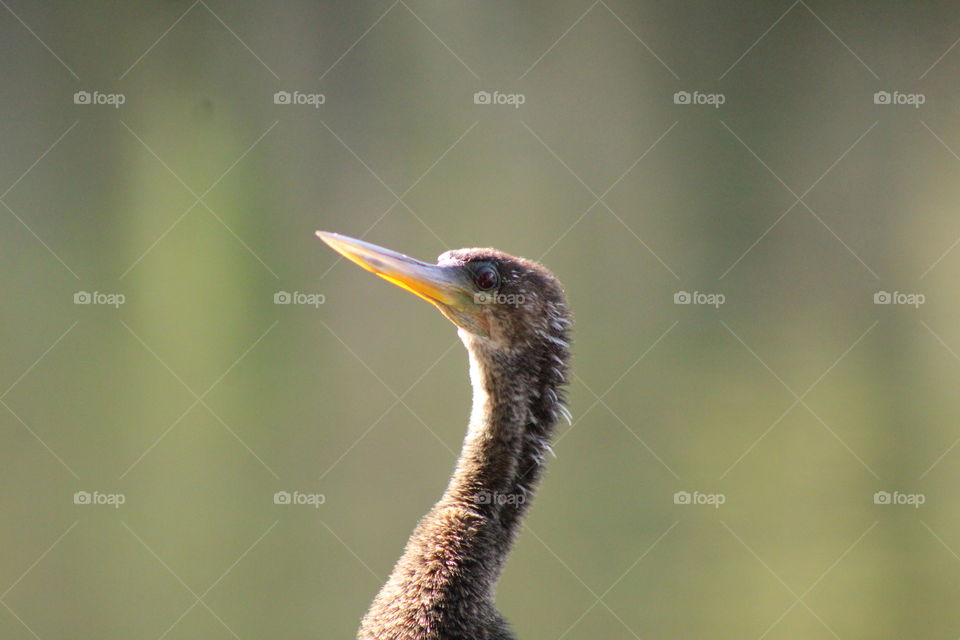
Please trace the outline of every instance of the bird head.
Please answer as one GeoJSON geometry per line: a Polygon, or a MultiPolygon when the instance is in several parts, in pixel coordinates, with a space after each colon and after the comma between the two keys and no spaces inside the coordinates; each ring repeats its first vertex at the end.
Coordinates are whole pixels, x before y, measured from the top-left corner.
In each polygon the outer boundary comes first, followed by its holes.
{"type": "Polygon", "coordinates": [[[481,341],[486,348],[498,351],[518,350],[541,342],[545,339],[564,342],[569,323],[563,290],[556,278],[546,269],[537,263],[492,249],[461,249],[448,251],[440,255],[436,264],[426,263],[364,241],[334,233],[318,231],[317,236],[339,253],[363,268],[435,305],[446,317],[459,327],[465,339],[481,341]]]}

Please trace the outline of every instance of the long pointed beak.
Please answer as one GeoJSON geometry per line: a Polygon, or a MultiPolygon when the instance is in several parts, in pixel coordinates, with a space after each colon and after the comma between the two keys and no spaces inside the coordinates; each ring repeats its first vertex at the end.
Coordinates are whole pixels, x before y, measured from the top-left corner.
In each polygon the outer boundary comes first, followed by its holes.
{"type": "Polygon", "coordinates": [[[357,239],[331,232],[317,231],[316,235],[334,250],[363,268],[400,287],[409,291],[443,309],[442,304],[453,309],[462,306],[466,292],[462,284],[451,269],[425,263],[388,249],[357,239]]]}

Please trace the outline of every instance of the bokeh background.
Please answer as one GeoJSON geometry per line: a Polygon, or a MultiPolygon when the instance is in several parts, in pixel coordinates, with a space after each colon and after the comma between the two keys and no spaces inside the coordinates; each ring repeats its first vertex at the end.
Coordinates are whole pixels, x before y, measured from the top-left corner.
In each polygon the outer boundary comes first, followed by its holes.
{"type": "Polygon", "coordinates": [[[312,236],[316,228],[356,235],[424,259],[462,246],[491,246],[546,262],[565,283],[577,318],[571,425],[561,426],[545,482],[498,590],[498,603],[521,638],[954,638],[960,635],[960,402],[959,248],[960,146],[960,18],[950,2],[432,2],[36,2],[0,1],[0,350],[0,638],[350,638],[416,522],[443,490],[464,432],[470,399],[465,356],[452,327],[431,307],[342,261],[312,236]],[[274,504],[283,491],[324,498],[320,506],[274,504]],[[694,297],[724,304],[675,304],[682,291],[694,297]]]}

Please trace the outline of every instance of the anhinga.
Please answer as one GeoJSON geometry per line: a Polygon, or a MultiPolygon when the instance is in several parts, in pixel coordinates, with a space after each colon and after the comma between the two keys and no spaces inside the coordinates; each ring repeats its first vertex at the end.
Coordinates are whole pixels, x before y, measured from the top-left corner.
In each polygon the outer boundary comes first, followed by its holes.
{"type": "Polygon", "coordinates": [[[555,423],[568,415],[563,404],[571,324],[562,287],[554,276],[541,265],[491,249],[463,249],[445,252],[434,266],[363,241],[332,233],[316,232],[332,248],[358,265],[436,305],[456,326],[469,355],[473,406],[463,447],[452,477],[443,497],[418,524],[394,570],[366,613],[357,636],[361,640],[510,640],[514,637],[493,603],[495,585],[541,473],[555,423]]]}

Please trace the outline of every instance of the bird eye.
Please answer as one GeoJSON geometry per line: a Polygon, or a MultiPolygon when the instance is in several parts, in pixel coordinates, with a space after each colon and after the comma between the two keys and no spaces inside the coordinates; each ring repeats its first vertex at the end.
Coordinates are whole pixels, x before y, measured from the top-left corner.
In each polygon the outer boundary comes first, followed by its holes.
{"type": "Polygon", "coordinates": [[[475,273],[475,282],[479,289],[484,290],[489,290],[497,286],[500,280],[498,273],[492,266],[483,266],[475,273]]]}

